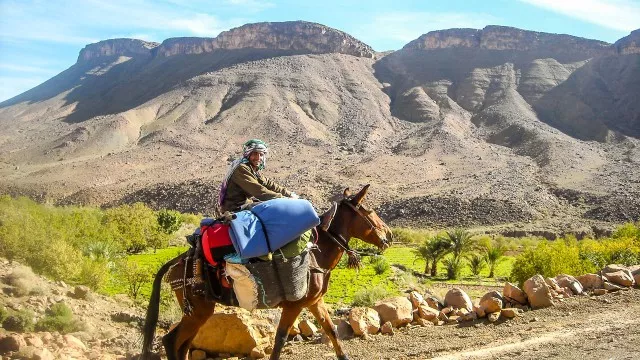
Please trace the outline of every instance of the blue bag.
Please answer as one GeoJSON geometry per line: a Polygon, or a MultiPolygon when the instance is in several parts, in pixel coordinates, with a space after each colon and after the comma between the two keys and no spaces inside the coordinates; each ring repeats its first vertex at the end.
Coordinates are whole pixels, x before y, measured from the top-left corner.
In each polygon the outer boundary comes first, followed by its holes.
{"type": "Polygon", "coordinates": [[[251,209],[238,212],[236,219],[232,220],[229,231],[232,242],[238,254],[245,259],[267,255],[270,251],[274,251],[297,239],[303,233],[319,224],[320,220],[309,200],[282,198],[265,201],[258,204],[251,209]]]}

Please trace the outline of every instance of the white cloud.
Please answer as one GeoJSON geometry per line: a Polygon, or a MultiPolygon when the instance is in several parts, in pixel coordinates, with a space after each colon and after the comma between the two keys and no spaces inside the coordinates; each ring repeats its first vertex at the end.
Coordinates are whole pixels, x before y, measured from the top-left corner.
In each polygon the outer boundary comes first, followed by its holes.
{"type": "MultiPolygon", "coordinates": [[[[398,44],[397,48],[401,47],[408,42],[417,38],[421,35],[430,31],[452,28],[474,28],[479,29],[491,24],[497,23],[497,19],[491,15],[471,13],[447,13],[425,12],[390,12],[392,13],[378,14],[373,15],[371,22],[357,29],[353,29],[353,35],[366,43],[372,44],[376,41],[384,40],[398,44]]],[[[376,49],[379,50],[388,50],[386,49],[376,49]]]]}
{"type": "Polygon", "coordinates": [[[24,73],[33,73],[52,74],[52,70],[47,68],[36,66],[24,65],[18,64],[4,63],[0,63],[0,70],[4,70],[8,71],[24,73]]]}
{"type": "Polygon", "coordinates": [[[628,32],[640,28],[640,2],[629,0],[519,0],[519,1],[575,18],[602,26],[608,28],[628,32]]]}

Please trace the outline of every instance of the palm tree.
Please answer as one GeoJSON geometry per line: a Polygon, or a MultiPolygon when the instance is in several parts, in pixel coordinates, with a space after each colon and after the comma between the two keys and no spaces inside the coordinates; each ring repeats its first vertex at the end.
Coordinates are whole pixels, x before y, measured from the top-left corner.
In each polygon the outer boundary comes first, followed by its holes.
{"type": "Polygon", "coordinates": [[[489,277],[492,278],[494,277],[494,272],[497,265],[502,259],[504,254],[506,250],[504,246],[498,245],[490,245],[485,248],[486,254],[486,260],[490,270],[489,277]]]}
{"type": "Polygon", "coordinates": [[[453,257],[456,262],[460,259],[460,257],[468,252],[474,248],[475,243],[472,239],[472,234],[465,230],[461,229],[457,229],[446,232],[446,236],[451,244],[451,252],[453,253],[453,257]]]}
{"type": "Polygon", "coordinates": [[[451,251],[451,244],[447,238],[437,236],[426,239],[415,251],[416,259],[421,258],[426,261],[424,272],[426,275],[429,270],[429,266],[431,263],[430,275],[434,278],[437,274],[437,265],[440,260],[451,251]]]}
{"type": "Polygon", "coordinates": [[[473,275],[477,277],[485,266],[485,262],[486,262],[485,256],[475,253],[468,257],[469,265],[473,275]]]}

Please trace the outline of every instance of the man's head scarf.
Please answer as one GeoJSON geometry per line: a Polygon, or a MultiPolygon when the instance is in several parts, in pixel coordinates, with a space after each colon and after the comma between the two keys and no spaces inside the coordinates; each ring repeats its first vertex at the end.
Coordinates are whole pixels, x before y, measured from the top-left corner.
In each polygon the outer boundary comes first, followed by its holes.
{"type": "Polygon", "coordinates": [[[263,158],[258,167],[258,171],[264,169],[266,165],[266,161],[268,150],[268,145],[264,141],[257,139],[251,139],[243,144],[243,157],[236,159],[230,164],[226,175],[222,183],[219,195],[218,204],[221,208],[225,198],[229,180],[236,169],[240,164],[249,163],[249,157],[251,153],[256,152],[264,154],[263,158]]]}

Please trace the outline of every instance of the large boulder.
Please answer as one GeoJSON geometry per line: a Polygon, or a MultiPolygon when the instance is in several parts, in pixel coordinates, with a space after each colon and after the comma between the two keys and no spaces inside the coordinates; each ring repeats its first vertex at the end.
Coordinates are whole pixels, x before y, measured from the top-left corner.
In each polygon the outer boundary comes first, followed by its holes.
{"type": "Polygon", "coordinates": [[[514,303],[514,302],[521,305],[526,305],[527,303],[526,294],[519,288],[515,285],[507,282],[503,289],[503,298],[507,301],[514,303]]]}
{"type": "Polygon", "coordinates": [[[555,279],[561,288],[566,288],[570,289],[573,294],[578,295],[583,292],[583,287],[579,281],[575,278],[573,276],[564,274],[559,274],[555,279]]]}
{"type": "Polygon", "coordinates": [[[584,289],[589,290],[602,288],[604,284],[603,280],[599,275],[595,274],[586,274],[575,277],[577,281],[578,280],[584,289]]]}
{"type": "Polygon", "coordinates": [[[380,317],[377,311],[373,309],[364,307],[356,307],[351,310],[349,316],[348,320],[353,330],[354,334],[358,336],[362,336],[366,334],[375,334],[379,331],[380,325],[380,317]]]}
{"type": "Polygon", "coordinates": [[[604,274],[604,275],[608,281],[614,284],[626,287],[630,287],[634,285],[634,278],[628,270],[624,271],[620,271],[610,272],[604,274]]]}
{"type": "Polygon", "coordinates": [[[313,337],[314,335],[318,330],[314,323],[309,320],[303,320],[299,322],[299,329],[301,333],[304,337],[309,338],[313,337]]]}
{"type": "Polygon", "coordinates": [[[529,279],[525,282],[523,287],[528,299],[530,305],[533,309],[549,307],[554,305],[551,292],[543,277],[540,275],[535,275],[529,279]]]}
{"type": "Polygon", "coordinates": [[[22,335],[16,334],[7,334],[5,335],[0,335],[0,355],[4,355],[10,352],[16,352],[25,347],[26,343],[22,335]]]}
{"type": "Polygon", "coordinates": [[[410,300],[405,297],[399,296],[377,302],[374,308],[379,314],[382,323],[390,322],[393,327],[399,327],[410,323],[413,319],[413,308],[410,300]]]}
{"type": "Polygon", "coordinates": [[[432,295],[425,297],[425,301],[428,305],[430,307],[434,309],[440,310],[444,308],[444,304],[442,300],[437,297],[433,295],[432,295]]]}
{"type": "Polygon", "coordinates": [[[227,313],[219,313],[213,314],[201,328],[195,337],[192,343],[192,348],[204,350],[209,353],[226,353],[250,355],[255,348],[265,348],[272,345],[272,340],[275,335],[275,328],[269,320],[261,316],[261,312],[256,312],[253,315],[246,310],[240,308],[236,308],[227,313]]]}
{"type": "Polygon", "coordinates": [[[500,293],[496,291],[492,291],[485,294],[481,299],[479,305],[484,309],[485,313],[489,313],[498,312],[502,309],[503,305],[503,299],[500,293]]]}
{"type": "Polygon", "coordinates": [[[471,300],[469,296],[465,292],[459,288],[453,288],[446,293],[445,300],[445,306],[450,307],[457,309],[465,308],[470,311],[474,308],[471,300]]]}
{"type": "Polygon", "coordinates": [[[640,287],[640,273],[639,273],[635,275],[634,276],[634,280],[635,282],[637,287],[640,287]]]}

